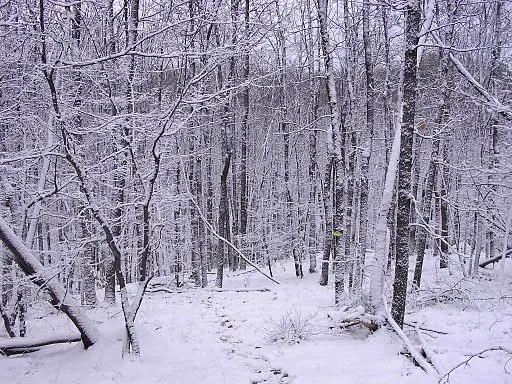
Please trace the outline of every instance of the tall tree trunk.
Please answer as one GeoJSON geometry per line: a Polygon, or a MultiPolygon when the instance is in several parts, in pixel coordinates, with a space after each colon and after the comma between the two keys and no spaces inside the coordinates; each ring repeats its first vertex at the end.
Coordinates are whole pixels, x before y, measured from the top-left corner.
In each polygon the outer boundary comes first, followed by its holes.
{"type": "Polygon", "coordinates": [[[420,155],[421,151],[421,137],[415,136],[413,144],[412,175],[411,180],[411,197],[410,222],[411,224],[409,230],[409,251],[410,255],[414,255],[416,248],[416,238],[417,228],[416,223],[418,220],[418,216],[416,211],[420,209],[420,206],[417,205],[418,197],[419,180],[421,163],[420,155]]]}
{"type": "MultiPolygon", "coordinates": [[[[219,235],[228,240],[230,239],[230,219],[228,189],[227,180],[233,152],[231,137],[234,131],[234,126],[233,93],[230,88],[234,85],[236,60],[235,59],[234,53],[230,52],[228,59],[228,70],[226,82],[224,76],[222,65],[217,65],[217,76],[219,90],[224,87],[228,89],[226,98],[223,102],[222,108],[221,127],[221,151],[223,162],[220,180],[220,194],[218,224],[219,235]]],[[[223,275],[224,263],[227,253],[228,261],[232,259],[232,251],[230,247],[227,247],[224,241],[219,239],[217,247],[217,255],[216,259],[217,267],[216,286],[222,289],[223,281],[223,275]]],[[[231,37],[231,42],[234,47],[237,40],[238,0],[231,1],[231,22],[232,26],[231,37]]],[[[216,34],[217,46],[221,45],[219,33],[216,34]]]]}
{"type": "MultiPolygon", "coordinates": [[[[183,283],[180,280],[180,273],[182,270],[182,254],[181,247],[182,249],[181,238],[181,229],[180,225],[181,211],[180,202],[177,202],[173,212],[174,226],[174,240],[173,242],[175,254],[174,257],[174,266],[173,266],[176,285],[178,287],[183,283]]],[[[175,186],[175,192],[178,197],[180,192],[181,169],[179,165],[176,167],[175,186]]]]}
{"type": "Polygon", "coordinates": [[[447,190],[448,190],[448,168],[446,164],[447,160],[447,152],[448,150],[447,143],[443,143],[442,158],[442,162],[440,176],[440,208],[441,212],[440,216],[441,222],[441,238],[440,251],[441,251],[439,268],[448,268],[449,239],[449,214],[447,190]]]}
{"type": "MultiPolygon", "coordinates": [[[[231,159],[231,152],[226,148],[224,152],[224,159],[220,182],[221,191],[220,189],[219,215],[219,235],[225,239],[229,239],[229,209],[227,181],[231,159]]],[[[217,249],[217,267],[216,288],[222,288],[223,284],[223,271],[224,265],[226,244],[223,240],[219,239],[217,249]]]]}
{"type": "Polygon", "coordinates": [[[322,260],[320,282],[319,280],[320,285],[324,286],[328,284],[329,268],[329,264],[331,255],[333,239],[332,213],[333,209],[332,205],[333,203],[331,187],[333,167],[332,159],[331,157],[326,165],[324,178],[323,193],[323,203],[325,222],[325,229],[323,251],[322,260]]]}
{"type": "Polygon", "coordinates": [[[356,263],[355,267],[356,279],[354,285],[356,296],[359,296],[362,288],[362,268],[365,263],[365,256],[367,247],[368,225],[368,208],[369,188],[369,170],[370,158],[372,151],[372,144],[375,119],[375,101],[374,76],[371,39],[370,34],[370,6],[369,2],[363,2],[363,43],[365,62],[366,86],[366,132],[362,133],[363,141],[363,147],[361,157],[361,170],[359,229],[359,255],[356,254],[356,263]]]}
{"type": "MultiPolygon", "coordinates": [[[[114,235],[120,242],[120,237],[122,233],[121,221],[123,214],[122,206],[124,202],[124,194],[126,179],[126,172],[127,168],[126,159],[127,155],[125,151],[122,155],[121,164],[114,169],[114,191],[115,189],[114,200],[115,208],[113,214],[114,223],[113,228],[114,235]]],[[[105,281],[104,294],[104,300],[107,304],[114,305],[116,300],[115,287],[116,281],[114,255],[109,251],[104,258],[105,281]]],[[[116,51],[116,39],[114,29],[114,0],[107,0],[107,37],[108,41],[107,48],[109,54],[114,54],[116,51]]],[[[112,146],[112,152],[116,151],[122,147],[127,145],[120,140],[115,141],[112,146]]],[[[111,112],[112,116],[117,116],[117,108],[113,102],[111,105],[111,112]]],[[[122,128],[118,130],[122,133],[122,128]]]]}
{"type": "Polygon", "coordinates": [[[310,184],[308,211],[309,217],[308,239],[309,239],[308,247],[309,253],[309,273],[315,273],[317,269],[318,238],[317,233],[317,211],[318,179],[317,140],[317,126],[319,102],[317,82],[315,80],[315,56],[314,54],[315,48],[312,23],[313,18],[310,0],[308,0],[306,9],[307,13],[307,22],[305,29],[307,32],[306,41],[306,45],[308,72],[308,81],[309,103],[308,124],[311,130],[309,134],[309,164],[308,173],[310,184]]]}
{"type": "MultiPolygon", "coordinates": [[[[247,226],[248,218],[247,214],[248,202],[248,185],[247,162],[247,144],[249,125],[250,103],[250,90],[248,85],[250,70],[250,65],[249,52],[247,48],[242,58],[242,81],[245,83],[242,90],[242,101],[241,134],[240,175],[240,227],[241,247],[243,251],[246,251],[246,244],[247,226]]],[[[249,42],[250,24],[250,0],[245,0],[244,5],[244,19],[245,45],[247,46],[249,42]]],[[[240,269],[246,269],[246,263],[243,258],[240,262],[240,269]]]]}
{"type": "MultiPolygon", "coordinates": [[[[502,46],[503,43],[501,38],[502,28],[502,11],[504,0],[498,0],[495,4],[495,20],[492,29],[492,37],[493,45],[491,53],[490,69],[489,76],[487,80],[488,85],[491,89],[491,92],[495,95],[498,89],[498,80],[502,46]]],[[[498,118],[494,112],[489,122],[490,136],[491,138],[488,164],[489,169],[488,182],[491,187],[491,198],[493,198],[497,191],[496,183],[498,183],[494,174],[499,165],[499,160],[500,154],[498,145],[499,141],[498,118]]],[[[493,226],[489,226],[487,236],[489,245],[488,246],[489,251],[486,257],[491,258],[496,257],[496,237],[493,226]]],[[[493,220],[496,220],[495,213],[491,211],[490,214],[493,220]]]]}
{"type": "Polygon", "coordinates": [[[341,141],[341,119],[338,107],[338,98],[334,76],[334,67],[330,40],[327,28],[327,0],[318,0],[318,20],[320,27],[320,37],[325,69],[327,93],[327,97],[331,119],[326,135],[327,151],[328,160],[325,172],[324,197],[324,203],[327,207],[325,218],[325,233],[324,256],[320,285],[327,285],[328,264],[325,260],[331,248],[333,252],[335,276],[334,289],[334,298],[335,302],[340,298],[343,291],[343,270],[342,259],[343,255],[340,249],[340,238],[343,232],[343,159],[341,141]]]}
{"type": "Polygon", "coordinates": [[[87,240],[90,236],[89,232],[85,223],[82,220],[81,224],[82,236],[83,241],[86,241],[82,258],[82,268],[83,300],[82,304],[92,307],[96,306],[98,301],[96,293],[95,275],[94,271],[95,259],[95,244],[87,240]]]}
{"type": "Polygon", "coordinates": [[[409,258],[409,223],[411,203],[410,195],[413,141],[414,131],[415,109],[417,94],[417,52],[418,34],[420,30],[420,12],[419,1],[412,0],[407,4],[405,25],[406,37],[406,46],[404,68],[403,111],[398,179],[397,231],[396,235],[397,243],[397,252],[395,266],[395,275],[393,289],[392,315],[397,324],[402,327],[405,312],[407,289],[409,258]]]}
{"type": "Polygon", "coordinates": [[[332,248],[334,258],[335,282],[335,301],[340,297],[343,290],[343,270],[341,262],[342,254],[339,239],[343,231],[342,225],[343,213],[343,162],[341,140],[341,119],[338,107],[338,98],[335,84],[333,58],[327,26],[327,0],[318,0],[318,15],[322,50],[325,69],[328,102],[331,120],[326,133],[327,153],[328,159],[325,172],[325,181],[323,193],[324,204],[327,208],[325,214],[325,239],[321,281],[320,285],[326,285],[328,278],[328,265],[327,260],[332,248]]]}
{"type": "Polygon", "coordinates": [[[194,281],[196,287],[202,287],[201,270],[201,235],[199,227],[200,218],[196,206],[200,204],[200,180],[197,179],[201,172],[197,168],[202,165],[198,154],[194,155],[194,151],[199,151],[199,149],[196,145],[197,138],[191,137],[189,147],[192,158],[188,172],[189,183],[193,201],[190,202],[189,208],[190,214],[191,238],[191,258],[192,278],[194,281]]]}

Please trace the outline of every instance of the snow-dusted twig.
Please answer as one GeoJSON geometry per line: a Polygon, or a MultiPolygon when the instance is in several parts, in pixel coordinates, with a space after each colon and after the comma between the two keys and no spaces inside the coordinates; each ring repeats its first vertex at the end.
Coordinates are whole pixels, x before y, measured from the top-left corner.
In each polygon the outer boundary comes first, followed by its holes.
{"type": "MultiPolygon", "coordinates": [[[[486,101],[486,105],[506,119],[510,121],[512,120],[512,109],[510,106],[502,104],[498,99],[493,96],[476,80],[459,60],[451,53],[449,53],[449,58],[459,72],[471,85],[486,101]]],[[[451,48],[444,44],[439,37],[434,33],[432,33],[432,36],[437,43],[442,46],[446,48],[451,48]]]]}
{"type": "Polygon", "coordinates": [[[416,327],[423,331],[431,332],[440,334],[445,335],[449,334],[448,333],[448,332],[437,330],[431,328],[427,328],[422,326],[418,326],[417,324],[413,324],[405,322],[404,321],[404,325],[406,325],[410,327],[416,328],[416,327]]]}
{"type": "Polygon", "coordinates": [[[442,370],[442,366],[438,359],[437,360],[437,355],[432,351],[431,351],[429,347],[425,341],[422,334],[421,335],[419,324],[417,324],[415,328],[417,335],[419,341],[422,349],[426,357],[437,373],[439,375],[442,370]]]}
{"type": "Polygon", "coordinates": [[[439,375],[435,368],[429,363],[425,359],[412,344],[401,328],[398,325],[395,321],[392,316],[386,300],[384,296],[382,298],[386,315],[387,320],[397,334],[402,340],[406,348],[419,366],[424,370],[427,374],[432,375],[437,377],[439,375]]]}
{"type": "Polygon", "coordinates": [[[477,353],[472,354],[471,356],[458,364],[452,368],[446,373],[438,380],[438,384],[445,383],[447,383],[449,379],[449,375],[457,369],[464,365],[468,365],[469,361],[476,357],[480,357],[485,353],[495,351],[502,351],[512,355],[512,349],[507,347],[501,346],[497,346],[493,347],[490,347],[483,350],[477,353]]]}

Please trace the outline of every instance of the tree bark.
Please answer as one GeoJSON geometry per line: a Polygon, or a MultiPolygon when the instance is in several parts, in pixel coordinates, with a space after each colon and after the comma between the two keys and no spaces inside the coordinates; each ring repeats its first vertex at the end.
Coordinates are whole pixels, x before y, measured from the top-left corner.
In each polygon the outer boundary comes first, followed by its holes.
{"type": "Polygon", "coordinates": [[[448,268],[449,236],[449,214],[447,190],[448,167],[446,166],[448,145],[444,142],[442,153],[442,161],[440,179],[441,186],[440,187],[440,217],[441,221],[440,258],[439,268],[448,268]]]}
{"type": "Polygon", "coordinates": [[[408,3],[406,11],[406,46],[404,68],[403,111],[398,179],[398,193],[396,242],[397,252],[395,266],[395,275],[393,289],[392,315],[398,326],[403,327],[403,320],[405,312],[407,289],[409,258],[409,223],[411,203],[410,189],[411,185],[412,153],[412,148],[414,132],[415,109],[417,94],[417,51],[418,35],[420,28],[420,9],[418,0],[414,0],[408,3]]]}
{"type": "MultiPolygon", "coordinates": [[[[221,186],[219,208],[219,233],[220,237],[228,239],[229,237],[229,207],[228,202],[227,179],[229,171],[231,159],[231,152],[227,151],[224,155],[224,162],[221,174],[220,185],[221,186]]],[[[225,255],[225,250],[226,246],[223,240],[219,239],[217,251],[217,265],[216,288],[222,288],[223,284],[223,274],[225,255]]]]}
{"type": "MultiPolygon", "coordinates": [[[[240,227],[241,247],[244,252],[247,242],[246,240],[248,216],[247,212],[248,204],[248,184],[247,161],[247,144],[249,125],[250,103],[250,90],[248,85],[250,70],[249,50],[246,50],[242,58],[242,81],[245,83],[242,90],[242,106],[243,110],[241,120],[241,138],[240,171],[240,227]]],[[[248,45],[250,23],[250,0],[245,0],[244,5],[244,20],[245,44],[248,45]]],[[[242,259],[240,262],[240,269],[246,269],[246,262],[242,259]]]]}
{"type": "Polygon", "coordinates": [[[326,260],[332,248],[334,258],[335,280],[335,302],[339,297],[343,286],[342,277],[343,273],[339,238],[343,232],[342,224],[343,214],[343,159],[341,141],[341,119],[338,107],[338,98],[336,88],[332,53],[327,26],[327,0],[318,0],[318,17],[320,29],[321,46],[322,50],[325,70],[328,104],[331,117],[326,134],[327,152],[328,159],[325,172],[324,197],[324,204],[327,208],[325,216],[325,239],[321,281],[320,285],[326,285],[328,278],[328,264],[326,260]]]}

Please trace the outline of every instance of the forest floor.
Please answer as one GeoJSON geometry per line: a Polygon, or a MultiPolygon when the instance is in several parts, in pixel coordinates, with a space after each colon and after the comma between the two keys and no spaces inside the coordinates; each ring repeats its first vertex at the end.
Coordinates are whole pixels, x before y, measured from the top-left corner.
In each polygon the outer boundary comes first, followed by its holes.
{"type": "MultiPolygon", "coordinates": [[[[401,383],[434,384],[441,379],[429,376],[403,354],[402,342],[395,333],[384,327],[371,334],[360,329],[342,330],[330,319],[337,310],[333,305],[333,289],[331,284],[322,288],[318,283],[319,274],[305,274],[303,279],[295,278],[291,261],[274,266],[274,275],[281,284],[277,286],[256,272],[226,273],[224,289],[220,292],[211,288],[199,289],[190,287],[150,293],[145,297],[136,322],[141,342],[142,356],[140,360],[121,359],[121,351],[124,334],[123,318],[119,308],[101,307],[88,311],[102,333],[102,340],[85,352],[79,343],[48,346],[30,354],[0,358],[0,384],[38,383],[85,384],[135,383],[204,384],[264,384],[280,383],[309,384],[397,384],[401,383]]],[[[434,352],[442,374],[486,348],[512,345],[512,312],[511,277],[507,275],[500,279],[494,271],[486,271],[477,278],[461,280],[460,271],[437,270],[431,266],[425,274],[424,289],[412,298],[406,320],[443,333],[424,331],[423,337],[430,350],[434,352]]],[[[490,351],[474,358],[442,379],[442,383],[481,384],[512,383],[512,356],[502,351],[490,351]]],[[[30,307],[28,326],[30,335],[44,335],[73,329],[65,316],[42,304],[30,307]]],[[[405,327],[408,335],[414,336],[414,328],[405,327]]]]}

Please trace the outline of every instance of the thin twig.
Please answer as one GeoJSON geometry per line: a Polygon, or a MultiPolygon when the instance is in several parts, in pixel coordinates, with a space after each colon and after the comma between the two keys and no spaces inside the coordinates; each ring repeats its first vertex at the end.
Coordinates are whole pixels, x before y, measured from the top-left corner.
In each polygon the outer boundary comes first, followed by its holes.
{"type": "Polygon", "coordinates": [[[476,357],[480,357],[483,354],[487,352],[496,351],[502,351],[507,353],[512,354],[512,349],[505,347],[501,346],[497,346],[495,347],[491,347],[483,350],[470,356],[470,357],[461,362],[451,369],[438,380],[438,384],[441,384],[446,377],[446,379],[445,383],[448,382],[449,376],[449,375],[457,369],[464,365],[468,365],[469,361],[476,357]]]}

